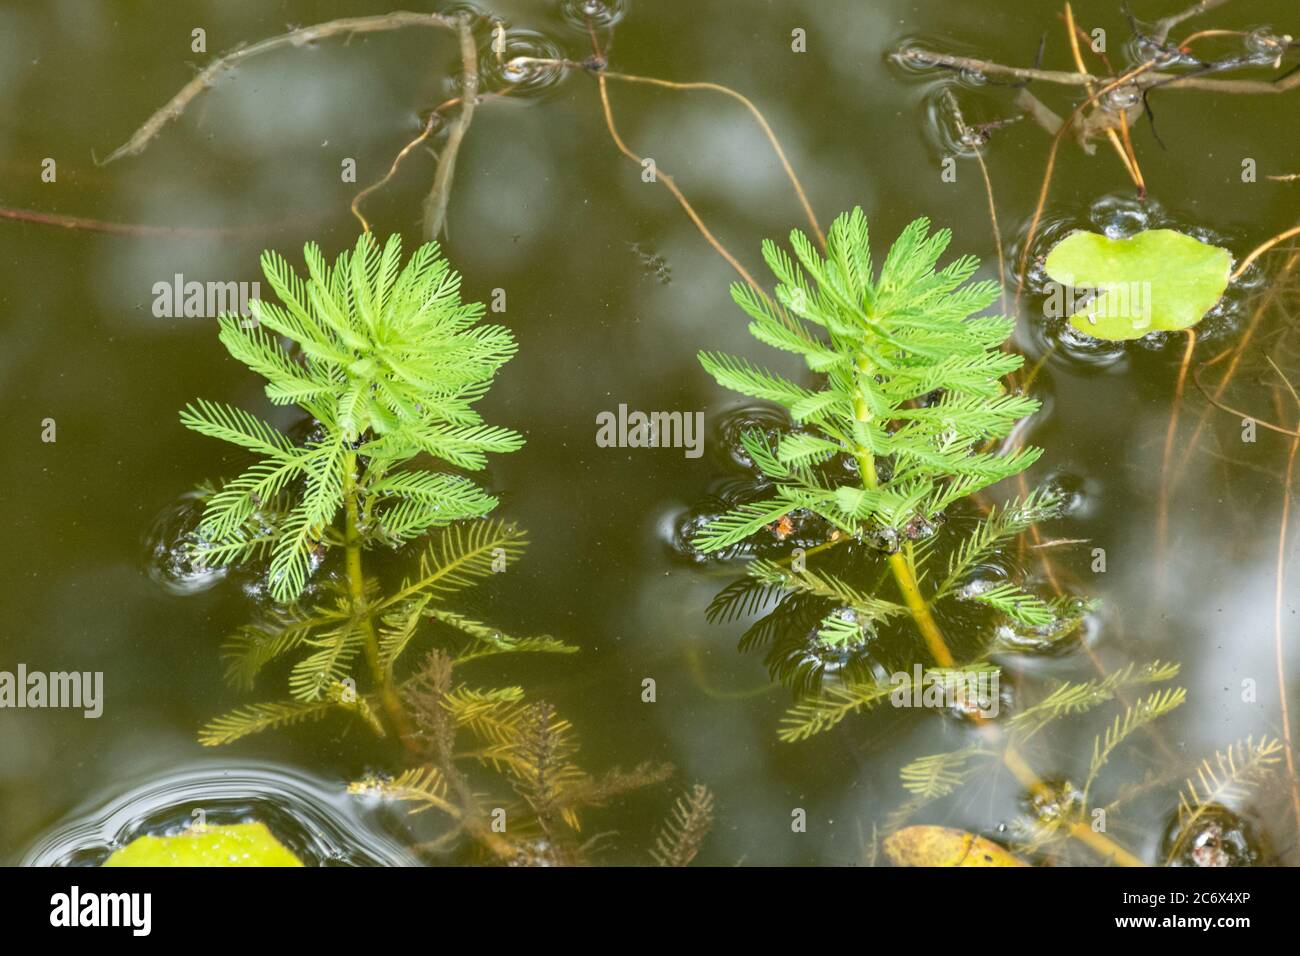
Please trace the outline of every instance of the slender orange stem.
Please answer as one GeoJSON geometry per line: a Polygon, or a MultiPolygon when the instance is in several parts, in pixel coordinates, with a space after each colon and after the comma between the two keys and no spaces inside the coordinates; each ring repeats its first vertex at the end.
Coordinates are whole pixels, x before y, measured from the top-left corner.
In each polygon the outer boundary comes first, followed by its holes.
{"type": "Polygon", "coordinates": [[[1235,282],[1242,276],[1252,263],[1272,248],[1289,238],[1300,234],[1300,224],[1269,239],[1254,249],[1238,266],[1230,276],[1230,281],[1235,282]]]}
{"type": "MultiPolygon", "coordinates": [[[[673,195],[706,240],[751,287],[761,292],[761,288],[752,275],[732,256],[707,227],[668,173],[656,164],[655,171],[655,180],[661,182],[673,195]]],[[[598,72],[597,81],[607,127],[618,150],[638,165],[644,165],[644,160],[627,146],[619,134],[615,124],[604,74],[598,72]]]]}
{"type": "MultiPolygon", "coordinates": [[[[1288,277],[1300,259],[1300,252],[1292,254],[1282,268],[1281,275],[1271,284],[1258,305],[1234,349],[1227,370],[1214,388],[1213,393],[1206,396],[1211,406],[1220,407],[1219,401],[1236,371],[1265,313],[1281,294],[1284,288],[1282,278],[1288,277]]],[[[1210,408],[1206,407],[1199,416],[1195,428],[1181,457],[1173,479],[1176,484],[1185,470],[1198,443],[1200,435],[1210,414],[1210,408]]],[[[1192,375],[1199,389],[1205,391],[1199,380],[1200,367],[1192,375]]],[[[1221,356],[1207,363],[1202,368],[1218,361],[1221,356]]]]}
{"type": "MultiPolygon", "coordinates": [[[[1136,186],[1145,194],[1145,187],[1132,150],[1131,143],[1127,143],[1127,126],[1125,114],[1121,113],[1121,121],[1124,125],[1124,143],[1112,128],[1106,129],[1106,135],[1136,186]]],[[[1067,2],[1064,9],[1064,19],[1073,57],[1079,74],[1090,75],[1083,58],[1079,42],[1081,31],[1074,18],[1071,4],[1067,2]]],[[[1089,82],[1086,88],[1090,94],[1095,87],[1095,83],[1089,82]]]]}

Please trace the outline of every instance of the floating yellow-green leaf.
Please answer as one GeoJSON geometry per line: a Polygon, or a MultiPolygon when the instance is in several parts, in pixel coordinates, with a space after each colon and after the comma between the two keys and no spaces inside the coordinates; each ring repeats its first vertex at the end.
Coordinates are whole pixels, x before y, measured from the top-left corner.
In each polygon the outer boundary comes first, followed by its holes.
{"type": "Polygon", "coordinates": [[[263,823],[254,823],[197,827],[174,836],[142,836],[112,853],[103,865],[107,867],[302,867],[302,862],[277,840],[263,823]]]}
{"type": "Polygon", "coordinates": [[[999,845],[975,834],[952,828],[928,825],[917,825],[904,828],[890,835],[884,842],[884,852],[894,866],[930,867],[1017,867],[1029,865],[999,845]]]}
{"type": "Polygon", "coordinates": [[[1058,285],[1048,298],[1049,312],[1058,305],[1065,314],[1065,288],[1073,289],[1076,296],[1085,291],[1095,291],[1095,297],[1070,317],[1071,326],[1088,335],[1105,340],[1131,340],[1155,331],[1174,331],[1194,326],[1215,306],[1228,284],[1232,261],[1230,252],[1171,229],[1146,230],[1126,239],[1115,239],[1089,232],[1077,231],[1056,245],[1046,258],[1045,271],[1058,285]]]}

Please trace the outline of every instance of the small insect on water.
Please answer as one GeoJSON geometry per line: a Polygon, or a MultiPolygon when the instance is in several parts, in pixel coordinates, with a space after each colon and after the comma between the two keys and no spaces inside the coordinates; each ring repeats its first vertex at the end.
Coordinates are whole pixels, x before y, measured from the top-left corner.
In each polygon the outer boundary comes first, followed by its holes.
{"type": "Polygon", "coordinates": [[[666,285],[671,282],[671,268],[665,259],[658,254],[646,249],[639,242],[626,242],[633,254],[637,257],[646,273],[654,275],[660,283],[666,285]]]}

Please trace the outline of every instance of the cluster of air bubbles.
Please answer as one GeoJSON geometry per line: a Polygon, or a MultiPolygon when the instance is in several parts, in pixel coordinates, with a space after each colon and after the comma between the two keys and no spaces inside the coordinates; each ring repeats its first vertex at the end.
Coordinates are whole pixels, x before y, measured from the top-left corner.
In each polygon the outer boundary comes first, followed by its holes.
{"type": "Polygon", "coordinates": [[[1099,622],[1085,599],[1075,597],[1070,599],[1050,624],[1037,627],[1029,627],[1011,622],[1002,623],[995,628],[993,646],[1001,651],[1040,656],[1062,655],[1080,646],[1090,646],[1098,630],[1099,622]]]}
{"type": "Polygon", "coordinates": [[[1289,35],[1278,35],[1268,28],[1258,28],[1248,33],[1245,40],[1246,49],[1254,61],[1263,64],[1277,66],[1280,59],[1287,51],[1293,43],[1293,38],[1289,35]]]}
{"type": "MultiPolygon", "coordinates": [[[[258,559],[231,567],[229,573],[231,581],[254,607],[264,610],[271,610],[280,604],[272,593],[269,562],[258,559]]],[[[337,562],[331,562],[330,567],[326,567],[327,548],[319,544],[310,552],[306,574],[306,582],[297,599],[301,602],[310,603],[323,594],[342,574],[337,562]]]]}
{"type": "Polygon", "coordinates": [[[874,630],[868,627],[854,608],[845,606],[832,610],[823,620],[813,635],[811,644],[815,647],[833,649],[861,644],[864,640],[875,636],[874,630]],[[835,630],[832,637],[827,634],[827,622],[837,622],[840,629],[835,630]],[[857,639],[845,640],[845,634],[851,630],[857,632],[857,639]]]}
{"type": "Polygon", "coordinates": [[[627,0],[560,0],[559,12],[565,22],[576,30],[585,33],[591,28],[610,29],[623,19],[627,11],[627,0]]]}
{"type": "Polygon", "coordinates": [[[1097,230],[1112,239],[1128,238],[1142,231],[1166,225],[1168,218],[1158,201],[1149,199],[1142,201],[1130,196],[1108,195],[1097,199],[1090,208],[1088,218],[1097,230]]]}
{"type": "Polygon", "coordinates": [[[550,841],[544,838],[515,841],[514,854],[505,864],[510,867],[524,867],[528,868],[547,867],[553,867],[561,865],[560,855],[557,847],[550,841]]]}
{"type": "Polygon", "coordinates": [[[864,533],[863,540],[872,550],[887,554],[893,554],[899,552],[901,538],[898,531],[890,527],[875,528],[864,533]]]}
{"type": "Polygon", "coordinates": [[[955,597],[960,600],[975,600],[980,596],[1007,582],[1009,575],[1005,568],[991,563],[984,563],[973,569],[965,583],[960,586],[955,593],[955,597]]]}
{"type": "Polygon", "coordinates": [[[1076,366],[1099,368],[1108,368],[1124,361],[1127,355],[1126,342],[1101,339],[1087,334],[1077,329],[1067,321],[1063,321],[1048,330],[1047,335],[1057,344],[1057,354],[1076,366]]]}
{"type": "Polygon", "coordinates": [[[479,76],[481,92],[508,93],[511,98],[539,98],[550,92],[563,80],[567,71],[563,63],[564,56],[557,44],[540,32],[521,28],[494,27],[493,31],[479,51],[479,76]]]}
{"type": "Polygon", "coordinates": [[[204,493],[196,491],[185,495],[162,511],[155,520],[146,537],[146,562],[148,573],[154,581],[171,593],[179,595],[195,594],[210,589],[226,575],[224,568],[207,568],[196,558],[204,543],[198,531],[206,500],[204,493]]]}
{"type": "Polygon", "coordinates": [[[1061,501],[1060,516],[1076,519],[1087,519],[1094,515],[1099,495],[1099,483],[1094,479],[1064,470],[1059,470],[1051,473],[1044,482],[1044,486],[1056,494],[1061,501]]]}
{"type": "MultiPolygon", "coordinates": [[[[724,560],[746,554],[764,556],[782,553],[790,547],[812,548],[827,543],[839,534],[834,527],[817,513],[800,507],[778,516],[746,540],[715,554],[703,554],[693,541],[714,519],[738,506],[769,499],[770,480],[743,441],[747,438],[756,449],[774,452],[782,439],[797,429],[783,410],[770,405],[741,405],[712,418],[713,422],[706,444],[713,464],[723,471],[713,482],[711,494],[697,505],[667,518],[663,535],[673,554],[695,563],[724,560]]],[[[817,464],[823,478],[834,485],[857,481],[857,463],[847,454],[837,454],[817,464]]]]}
{"type": "Polygon", "coordinates": [[[671,555],[694,564],[704,564],[728,560],[747,555],[775,557],[785,553],[792,547],[810,549],[831,540],[835,530],[820,516],[806,509],[796,509],[776,518],[747,539],[715,552],[704,552],[695,543],[699,535],[719,517],[746,500],[754,498],[752,486],[747,486],[747,494],[724,498],[713,495],[700,504],[668,516],[665,521],[663,535],[671,555]]]}
{"type": "Polygon", "coordinates": [[[774,448],[781,438],[793,431],[794,427],[787,414],[781,409],[768,405],[742,405],[731,409],[718,416],[714,416],[713,432],[707,444],[721,465],[756,473],[761,477],[758,466],[741,440],[747,433],[762,438],[762,443],[774,448]]]}
{"type": "Polygon", "coordinates": [[[985,720],[996,716],[1009,708],[1011,703],[1011,688],[1001,686],[1000,680],[995,681],[994,674],[971,671],[958,678],[954,678],[954,682],[946,692],[948,706],[946,711],[949,716],[968,721],[985,720]]]}
{"type": "Polygon", "coordinates": [[[902,534],[910,541],[921,541],[934,536],[937,532],[940,521],[937,515],[935,520],[928,519],[922,515],[918,514],[910,518],[903,527],[902,534]]]}
{"type": "Polygon", "coordinates": [[[1225,807],[1217,804],[1210,804],[1201,808],[1194,814],[1175,814],[1168,827],[1163,842],[1163,853],[1172,866],[1213,868],[1251,866],[1260,864],[1265,854],[1259,838],[1249,821],[1225,807]]]}
{"type": "Polygon", "coordinates": [[[1083,795],[1076,785],[1067,779],[1044,780],[1041,786],[1026,796],[1026,810],[1040,825],[1049,826],[1072,819],[1083,807],[1083,795]]]}
{"type": "Polygon", "coordinates": [[[715,520],[726,511],[725,504],[709,502],[703,505],[682,511],[669,517],[665,531],[666,542],[672,555],[695,564],[705,564],[735,557],[744,552],[743,544],[719,552],[709,553],[702,550],[695,544],[697,537],[715,520]]]}
{"type": "Polygon", "coordinates": [[[1196,58],[1173,43],[1157,43],[1154,38],[1139,34],[1128,42],[1128,50],[1130,57],[1137,63],[1154,62],[1159,69],[1179,65],[1194,65],[1198,63],[1196,58]]]}
{"type": "Polygon", "coordinates": [[[1142,103],[1142,89],[1134,83],[1126,83],[1118,86],[1106,93],[1102,98],[1102,109],[1111,112],[1122,112],[1130,110],[1142,103]]]}
{"type": "MultiPolygon", "coordinates": [[[[842,640],[834,641],[828,640],[822,636],[822,626],[820,625],[809,633],[807,641],[801,652],[803,669],[814,670],[822,676],[841,674],[857,659],[857,652],[863,642],[859,641],[855,646],[842,640]]],[[[852,616],[852,609],[840,609],[852,616]]]]}

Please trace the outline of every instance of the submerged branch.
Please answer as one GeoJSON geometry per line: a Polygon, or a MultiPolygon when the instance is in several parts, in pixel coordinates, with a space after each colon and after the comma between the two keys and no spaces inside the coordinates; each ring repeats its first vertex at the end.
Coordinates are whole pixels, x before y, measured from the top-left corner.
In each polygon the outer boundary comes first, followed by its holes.
{"type": "Polygon", "coordinates": [[[284,221],[269,222],[260,226],[228,227],[177,227],[117,222],[16,208],[0,207],[0,219],[4,219],[105,234],[130,236],[142,238],[182,238],[209,239],[214,237],[256,234],[283,227],[284,221]]]}
{"type": "Polygon", "coordinates": [[[1161,19],[1156,25],[1155,38],[1157,42],[1164,43],[1172,30],[1186,21],[1210,11],[1226,4],[1230,0],[1199,0],[1181,11],[1161,19]]]}
{"type": "MultiPolygon", "coordinates": [[[[1060,85],[1084,87],[1098,78],[1086,73],[1015,67],[981,59],[943,53],[918,47],[907,47],[891,55],[896,62],[913,67],[938,67],[1004,77],[1024,82],[1039,81],[1060,85]]],[[[1152,70],[1134,81],[1141,88],[1159,86],[1163,89],[1187,89],[1243,95],[1284,93],[1300,87],[1300,73],[1289,72],[1273,80],[1215,79],[1197,75],[1187,75],[1159,72],[1152,70]]]]}
{"type": "Polygon", "coordinates": [[[433,241],[445,227],[446,213],[458,152],[472,120],[478,94],[479,83],[477,50],[467,17],[460,17],[456,25],[462,62],[462,76],[461,109],[449,133],[447,142],[440,154],[433,186],[424,206],[424,233],[426,240],[433,241]]]}
{"type": "Polygon", "coordinates": [[[140,154],[168,123],[180,117],[191,102],[212,85],[222,72],[256,56],[287,47],[300,47],[319,40],[337,36],[386,31],[412,27],[430,27],[452,31],[459,30],[465,23],[464,18],[446,16],[441,14],[397,11],[384,15],[344,18],[294,30],[240,47],[222,55],[208,65],[147,120],[126,142],[97,164],[106,165],[121,158],[140,154]]]}
{"type": "Polygon", "coordinates": [[[393,179],[405,158],[418,146],[434,133],[443,110],[459,104],[461,98],[455,97],[444,102],[432,111],[420,133],[400,150],[394,159],[388,171],[381,179],[359,191],[354,197],[350,205],[351,214],[360,222],[364,232],[371,232],[370,225],[360,210],[361,202],[372,193],[380,189],[393,179]]]}

